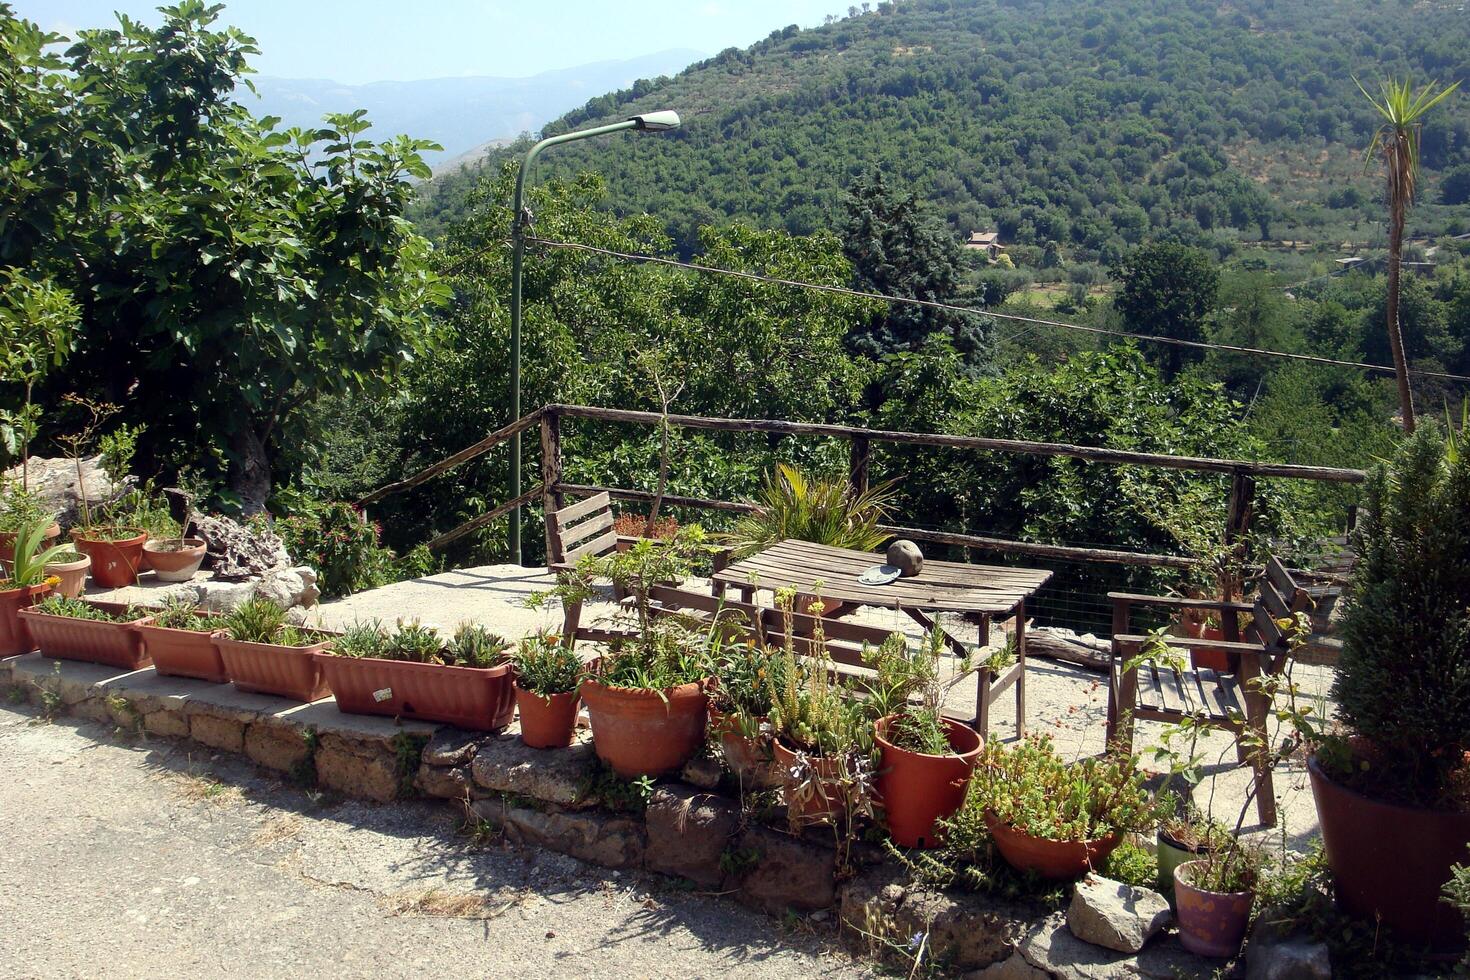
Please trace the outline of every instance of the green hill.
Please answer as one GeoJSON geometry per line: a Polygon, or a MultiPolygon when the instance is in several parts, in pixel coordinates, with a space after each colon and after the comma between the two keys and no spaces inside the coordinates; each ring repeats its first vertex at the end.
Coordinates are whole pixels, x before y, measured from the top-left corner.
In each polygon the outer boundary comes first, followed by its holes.
{"type": "MultiPolygon", "coordinates": [[[[1162,233],[1186,240],[1299,238],[1334,242],[1372,239],[1380,219],[1376,178],[1364,174],[1360,155],[1376,122],[1351,75],[1371,83],[1387,73],[1448,80],[1470,76],[1470,22],[1457,3],[1337,0],[906,0],[806,31],[790,26],[746,50],[729,49],[678,74],[598,98],[544,128],[550,134],[663,106],[680,110],[687,123],[678,133],[655,138],[619,137],[558,148],[537,166],[540,175],[593,168],[607,175],[612,208],[657,214],[687,250],[698,225],[744,219],[802,234],[831,226],[844,188],[854,176],[875,165],[921,191],[958,233],[997,227],[1005,240],[1040,245],[1052,240],[1084,257],[1112,261],[1131,244],[1162,233]]],[[[1470,98],[1461,95],[1439,111],[1425,134],[1426,204],[1412,214],[1413,231],[1441,233],[1454,216],[1435,201],[1441,172],[1470,160],[1470,98]]],[[[439,178],[427,191],[419,213],[430,229],[459,212],[478,168],[439,178]]],[[[514,147],[489,156],[479,167],[496,167],[514,147]]]]}

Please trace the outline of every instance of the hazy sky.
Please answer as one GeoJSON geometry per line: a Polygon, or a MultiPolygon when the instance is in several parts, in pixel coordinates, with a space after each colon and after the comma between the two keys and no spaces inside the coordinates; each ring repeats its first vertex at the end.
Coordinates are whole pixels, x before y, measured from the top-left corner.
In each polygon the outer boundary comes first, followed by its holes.
{"type": "MultiPolygon", "coordinates": [[[[674,48],[691,48],[710,55],[729,46],[745,46],[792,22],[808,27],[820,24],[826,14],[845,12],[848,0],[485,0],[233,0],[220,17],[254,37],[263,53],[254,62],[260,74],[329,79],[346,83],[469,75],[520,76],[597,61],[634,57],[674,48]]],[[[78,28],[109,26],[117,9],[143,21],[156,21],[160,0],[11,0],[18,15],[69,36],[78,28]]]]}

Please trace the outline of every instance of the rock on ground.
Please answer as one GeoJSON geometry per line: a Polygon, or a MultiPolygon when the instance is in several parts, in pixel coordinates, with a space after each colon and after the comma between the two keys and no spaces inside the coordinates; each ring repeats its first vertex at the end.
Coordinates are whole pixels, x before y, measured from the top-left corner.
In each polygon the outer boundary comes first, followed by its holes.
{"type": "Polygon", "coordinates": [[[1167,924],[1171,916],[1169,904],[1161,894],[1148,889],[1135,887],[1094,874],[1088,874],[1076,883],[1067,916],[1068,925],[1073,934],[1086,942],[1122,952],[1135,953],[1142,949],[1149,939],[1167,924]]]}

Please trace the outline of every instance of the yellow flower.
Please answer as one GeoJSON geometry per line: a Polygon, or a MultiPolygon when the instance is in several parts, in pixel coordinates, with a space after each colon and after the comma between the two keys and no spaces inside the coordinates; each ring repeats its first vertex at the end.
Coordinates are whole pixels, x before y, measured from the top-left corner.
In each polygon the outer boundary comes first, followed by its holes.
{"type": "Polygon", "coordinates": [[[54,588],[60,584],[61,580],[59,576],[55,575],[45,577],[42,584],[43,584],[51,588],[54,588]]]}

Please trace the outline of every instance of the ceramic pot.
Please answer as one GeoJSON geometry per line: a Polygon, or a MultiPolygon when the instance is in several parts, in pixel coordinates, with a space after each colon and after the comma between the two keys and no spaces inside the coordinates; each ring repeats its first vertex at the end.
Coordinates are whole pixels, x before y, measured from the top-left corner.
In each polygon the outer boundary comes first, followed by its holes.
{"type": "Polygon", "coordinates": [[[706,720],[706,698],[702,683],[689,683],[661,691],[620,688],[607,685],[589,677],[581,683],[581,696],[588,709],[595,751],[618,775],[627,778],[662,775],[679,769],[698,751],[704,740],[706,720]]]}
{"type": "MultiPolygon", "coordinates": [[[[14,556],[14,544],[17,533],[13,531],[9,532],[0,532],[0,561],[8,571],[11,562],[14,556]]],[[[40,552],[52,546],[60,536],[61,530],[58,524],[54,523],[47,528],[39,548],[40,552]]]]}
{"type": "Polygon", "coordinates": [[[1248,926],[1253,900],[1252,891],[1221,893],[1202,890],[1191,884],[1192,875],[1205,866],[1200,860],[1192,860],[1179,865],[1174,874],[1174,883],[1181,944],[1189,951],[1201,956],[1230,959],[1238,954],[1248,926]]]}
{"type": "MultiPolygon", "coordinates": [[[[87,620],[41,613],[30,609],[21,609],[18,614],[25,623],[42,656],[91,662],[127,670],[137,670],[151,663],[143,647],[139,626],[151,623],[153,617],[145,616],[126,622],[87,620]]],[[[112,614],[121,614],[128,608],[126,604],[96,601],[89,603],[112,614]]]]}
{"type": "Polygon", "coordinates": [[[1003,821],[991,809],[985,812],[985,821],[998,850],[1008,863],[1017,870],[1034,872],[1040,876],[1052,880],[1065,880],[1079,877],[1089,870],[1099,867],[1121,841],[1121,836],[1115,832],[1091,841],[1057,841],[1035,837],[1015,829],[1003,821]]]}
{"type": "Polygon", "coordinates": [[[117,538],[89,537],[80,529],[73,530],[73,544],[77,550],[90,556],[92,562],[91,575],[95,584],[102,588],[119,588],[136,584],[138,571],[142,568],[143,546],[147,538],[146,532],[135,528],[116,528],[116,533],[129,532],[126,536],[117,538]]]}
{"type": "MultiPolygon", "coordinates": [[[[150,623],[139,627],[145,650],[153,662],[155,670],[160,675],[192,678],[214,683],[226,683],[230,679],[219,650],[213,641],[213,631],[196,631],[163,627],[150,623]]],[[[199,611],[196,616],[218,620],[218,615],[199,611]]]]}
{"type": "Polygon", "coordinates": [[[1333,873],[1337,901],[1345,911],[1369,923],[1380,921],[1400,940],[1430,946],[1439,953],[1453,953],[1464,945],[1465,923],[1459,911],[1440,900],[1441,889],[1455,863],[1465,863],[1470,837],[1470,813],[1433,810],[1377,801],[1340,784],[1323,772],[1314,758],[1309,760],[1308,769],[1328,863],[1333,873]]]}
{"type": "Polygon", "coordinates": [[[931,848],[941,843],[935,832],[935,822],[953,816],[963,804],[974,766],[983,745],[982,737],[967,725],[947,719],[942,721],[952,752],[948,755],[930,755],[908,750],[893,744],[886,738],[895,716],[889,716],[875,722],[875,739],[881,752],[876,787],[884,808],[890,834],[896,843],[904,847],[931,848]]]}
{"type": "Polygon", "coordinates": [[[845,812],[849,801],[844,776],[845,772],[844,759],[837,757],[806,757],[806,767],[812,771],[804,777],[798,774],[798,753],[777,738],[772,740],[773,768],[781,783],[791,822],[797,826],[801,826],[834,821],[845,812]]]}
{"type": "Polygon", "coordinates": [[[18,613],[44,598],[50,591],[50,587],[44,584],[0,590],[0,658],[29,653],[36,648],[26,622],[18,613]]]}
{"type": "Polygon", "coordinates": [[[340,656],[327,651],[314,655],[340,710],[346,713],[378,715],[436,722],[476,731],[494,731],[507,727],[515,717],[510,664],[483,668],[340,656]]]}
{"type": "Polygon", "coordinates": [[[574,742],[578,714],[581,703],[579,693],[575,691],[543,695],[526,690],[515,683],[514,688],[515,703],[519,712],[521,740],[529,747],[537,749],[567,748],[574,742]]]}
{"type": "Polygon", "coordinates": [[[326,697],[331,693],[315,654],[325,649],[334,635],[311,631],[322,638],[311,646],[295,647],[275,644],[238,641],[230,638],[222,631],[212,635],[212,640],[219,651],[227,674],[235,687],[240,691],[274,695],[301,702],[312,702],[326,697]]]}
{"type": "Polygon", "coordinates": [[[57,577],[60,581],[55,587],[55,591],[69,598],[77,598],[84,592],[86,580],[91,566],[91,556],[81,552],[76,560],[48,563],[45,567],[45,575],[57,577]]]}
{"type": "Polygon", "coordinates": [[[201,538],[184,538],[161,541],[149,540],[143,546],[143,558],[145,567],[152,569],[159,580],[169,582],[188,582],[198,570],[206,554],[206,543],[201,538]]]}
{"type": "Polygon", "coordinates": [[[1197,848],[1188,846],[1177,840],[1161,828],[1157,833],[1157,846],[1158,882],[1159,890],[1166,895],[1172,895],[1174,874],[1179,865],[1198,858],[1203,854],[1209,853],[1209,849],[1202,847],[1197,848]]]}

